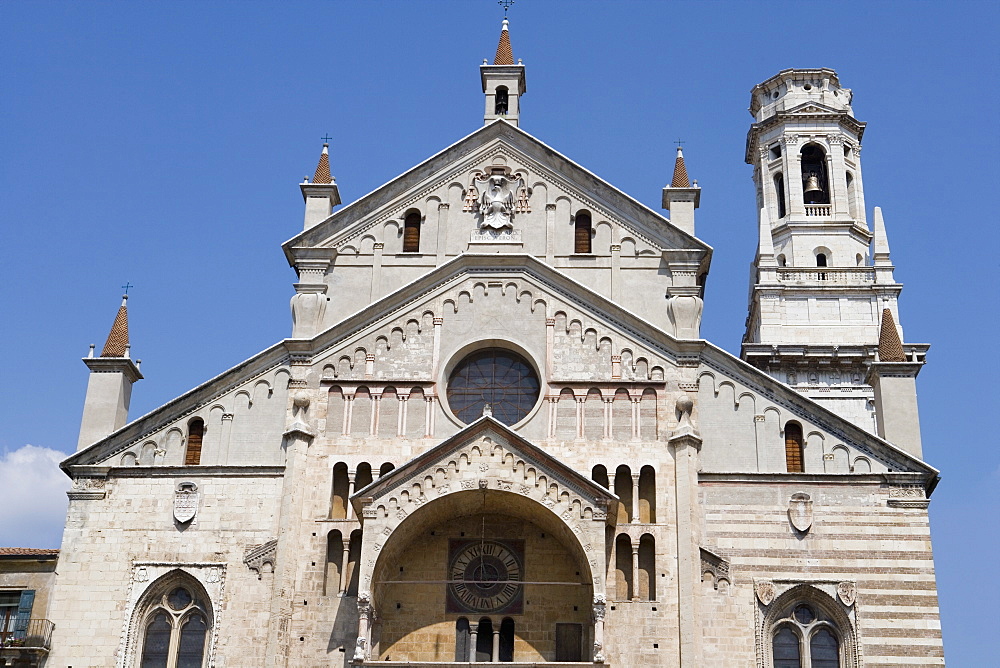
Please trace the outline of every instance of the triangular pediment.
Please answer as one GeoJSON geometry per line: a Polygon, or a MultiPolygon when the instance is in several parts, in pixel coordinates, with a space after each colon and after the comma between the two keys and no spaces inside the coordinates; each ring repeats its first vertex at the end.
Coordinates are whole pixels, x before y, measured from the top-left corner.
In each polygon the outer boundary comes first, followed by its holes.
{"type": "MultiPolygon", "coordinates": [[[[391,387],[403,394],[416,387],[441,398],[445,367],[470,345],[482,340],[516,342],[539,370],[550,369],[546,376],[549,393],[569,392],[582,399],[594,390],[609,398],[624,390],[635,398],[650,390],[668,399],[681,391],[697,397],[696,421],[705,441],[701,459],[709,471],[779,472],[766,458],[739,449],[760,442],[761,433],[771,439],[772,460],[782,451],[779,426],[792,419],[801,423],[806,438],[815,438],[822,453],[816,465],[823,471],[830,453],[839,464],[843,450],[850,466],[868,464],[872,473],[911,472],[933,479],[937,470],[862,429],[727,352],[703,340],[680,340],[534,257],[524,255],[466,254],[447,262],[310,339],[287,339],[127,426],[63,462],[64,469],[76,465],[121,466],[124,455],[150,444],[176,458],[178,442],[191,416],[230,415],[234,399],[238,410],[250,412],[269,405],[267,422],[247,420],[247,439],[260,437],[262,451],[277,453],[290,416],[290,369],[294,365],[305,371],[296,388],[341,387],[346,394],[362,388],[373,394],[391,387]],[[545,342],[550,333],[556,355],[546,363],[545,342]],[[442,347],[436,363],[435,336],[442,347]]],[[[675,426],[661,409],[653,438],[663,440],[675,426]]],[[[244,464],[280,466],[284,461],[255,459],[244,464]]],[[[465,429],[446,423],[442,436],[465,429]]],[[[516,431],[531,431],[530,419],[516,431]]],[[[534,419],[545,420],[544,411],[536,411],[534,419]]],[[[327,426],[340,422],[326,415],[327,426]]],[[[240,428],[240,412],[231,428],[240,428]]],[[[214,422],[208,433],[220,433],[214,422]]]]}
{"type": "Polygon", "coordinates": [[[551,191],[545,201],[533,196],[529,213],[540,219],[545,216],[545,207],[561,197],[591,210],[595,217],[605,218],[627,228],[628,232],[659,250],[678,249],[711,250],[708,245],[672,225],[670,221],[519,128],[503,121],[496,121],[481,128],[357,200],[339,209],[319,224],[297,235],[283,244],[286,255],[293,263],[298,249],[328,248],[334,251],[359,252],[367,235],[378,242],[380,227],[393,220],[401,220],[407,210],[423,209],[428,199],[450,204],[450,226],[471,229],[473,214],[466,211],[461,198],[449,202],[449,188],[461,191],[469,186],[471,174],[502,165],[525,177],[525,184],[533,194],[540,186],[551,191]]]}
{"type": "Polygon", "coordinates": [[[837,109],[829,105],[814,101],[808,101],[785,110],[781,113],[791,115],[819,114],[824,115],[832,114],[843,115],[849,115],[844,109],[837,109]]]}
{"type": "Polygon", "coordinates": [[[559,504],[571,505],[578,500],[580,515],[589,518],[606,517],[608,507],[616,503],[618,498],[614,493],[574,470],[492,417],[485,415],[447,439],[358,491],[351,499],[360,517],[365,507],[397,510],[410,504],[463,490],[492,489],[539,497],[539,502],[551,508],[559,504]]]}

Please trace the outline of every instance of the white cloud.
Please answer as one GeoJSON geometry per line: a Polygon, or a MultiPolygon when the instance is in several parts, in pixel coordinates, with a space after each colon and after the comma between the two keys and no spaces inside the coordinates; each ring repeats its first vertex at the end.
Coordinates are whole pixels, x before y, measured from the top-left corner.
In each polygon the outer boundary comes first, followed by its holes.
{"type": "Polygon", "coordinates": [[[0,489],[3,495],[3,511],[0,517],[0,546],[15,547],[59,548],[68,502],[66,494],[72,483],[57,465],[68,455],[60,451],[28,444],[18,449],[0,454],[0,489]]]}

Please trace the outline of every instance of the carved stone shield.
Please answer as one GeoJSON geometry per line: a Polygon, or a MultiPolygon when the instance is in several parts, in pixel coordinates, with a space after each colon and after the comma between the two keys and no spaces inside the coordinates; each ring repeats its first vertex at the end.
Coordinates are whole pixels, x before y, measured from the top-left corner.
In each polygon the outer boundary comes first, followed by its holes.
{"type": "Polygon", "coordinates": [[[847,581],[838,583],[837,590],[838,597],[845,605],[849,607],[855,604],[857,592],[856,584],[852,582],[845,582],[847,581]]]}
{"type": "Polygon", "coordinates": [[[773,601],[776,593],[774,584],[769,580],[759,580],[755,582],[755,592],[762,605],[767,606],[773,601]]]}
{"type": "Polygon", "coordinates": [[[809,495],[804,493],[796,493],[791,496],[789,503],[788,516],[793,527],[798,531],[804,533],[810,529],[813,521],[813,503],[809,495]]]}
{"type": "Polygon", "coordinates": [[[174,518],[178,522],[183,524],[191,521],[196,515],[198,508],[200,495],[198,491],[197,485],[192,482],[181,482],[176,488],[173,509],[174,518]]]}

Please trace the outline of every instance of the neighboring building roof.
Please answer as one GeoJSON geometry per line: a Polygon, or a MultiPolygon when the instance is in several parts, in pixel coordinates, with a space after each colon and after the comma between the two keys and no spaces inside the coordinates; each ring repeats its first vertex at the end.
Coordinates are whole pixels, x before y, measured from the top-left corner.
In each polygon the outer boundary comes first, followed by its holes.
{"type": "Polygon", "coordinates": [[[509,37],[508,24],[508,20],[505,18],[502,25],[502,29],[500,38],[493,63],[495,65],[514,65],[512,50],[509,37]]]}
{"type": "Polygon", "coordinates": [[[33,548],[11,547],[0,547],[0,558],[7,557],[57,557],[59,553],[59,549],[43,549],[33,548]]]}
{"type": "Polygon", "coordinates": [[[127,295],[125,295],[121,304],[100,357],[120,358],[125,356],[126,350],[129,344],[127,310],[127,295]]]}

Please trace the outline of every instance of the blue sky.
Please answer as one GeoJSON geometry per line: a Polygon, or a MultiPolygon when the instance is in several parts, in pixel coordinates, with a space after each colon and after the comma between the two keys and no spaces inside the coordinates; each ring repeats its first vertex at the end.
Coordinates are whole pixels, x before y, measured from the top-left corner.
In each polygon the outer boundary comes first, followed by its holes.
{"type": "MultiPolygon", "coordinates": [[[[145,379],[135,387],[131,416],[137,417],[289,334],[293,274],[278,246],[301,228],[302,203],[297,184],[314,169],[323,134],[331,135],[331,164],[345,202],[352,201],[478,127],[483,107],[477,66],[494,52],[502,12],[492,0],[455,2],[234,3],[8,2],[0,3],[0,256],[4,397],[0,405],[0,486],[16,492],[0,527],[0,544],[57,546],[65,498],[52,462],[74,449],[88,373],[80,361],[90,343],[103,344],[125,283],[129,280],[133,356],[142,358],[145,379]]],[[[1000,591],[985,566],[999,551],[1000,457],[993,419],[997,404],[997,267],[1000,133],[997,128],[1000,2],[546,2],[519,0],[510,13],[514,54],[528,66],[521,127],[656,210],[672,169],[674,139],[683,138],[689,172],[703,187],[697,234],[715,248],[702,332],[706,338],[737,353],[745,319],[748,269],[756,244],[751,168],[743,163],[750,87],[787,67],[831,67],[853,91],[855,115],[868,124],[862,154],[867,205],[883,207],[898,280],[906,284],[899,307],[907,341],[933,344],[919,383],[925,458],[944,475],[930,505],[946,651],[951,666],[985,666],[994,622],[978,602],[996,601],[1000,591]]]]}

